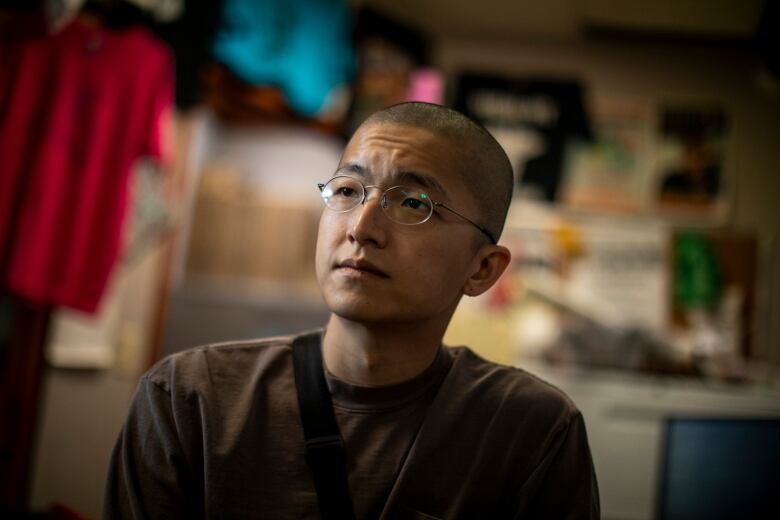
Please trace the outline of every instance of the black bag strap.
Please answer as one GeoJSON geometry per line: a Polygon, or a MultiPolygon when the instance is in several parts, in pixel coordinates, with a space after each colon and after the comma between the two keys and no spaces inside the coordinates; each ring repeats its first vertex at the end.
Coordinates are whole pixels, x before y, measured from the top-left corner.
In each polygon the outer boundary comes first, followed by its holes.
{"type": "Polygon", "coordinates": [[[343,443],[333,409],[330,393],[325,379],[321,347],[321,333],[315,332],[297,337],[293,343],[293,355],[295,382],[305,441],[305,458],[312,474],[317,494],[320,513],[323,520],[351,520],[355,518],[348,484],[343,443]]]}

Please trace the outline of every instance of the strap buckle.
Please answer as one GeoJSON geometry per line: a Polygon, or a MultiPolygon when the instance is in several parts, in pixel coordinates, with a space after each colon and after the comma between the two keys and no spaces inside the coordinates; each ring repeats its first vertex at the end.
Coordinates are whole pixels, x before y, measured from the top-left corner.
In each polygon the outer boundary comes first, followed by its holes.
{"type": "Polygon", "coordinates": [[[328,436],[325,436],[306,439],[305,444],[306,455],[308,456],[314,453],[335,448],[339,450],[343,450],[343,441],[339,435],[332,435],[328,436]]]}
{"type": "Polygon", "coordinates": [[[314,465],[323,469],[340,460],[343,460],[344,454],[344,447],[342,439],[339,435],[317,437],[305,441],[305,459],[310,466],[314,465]]]}

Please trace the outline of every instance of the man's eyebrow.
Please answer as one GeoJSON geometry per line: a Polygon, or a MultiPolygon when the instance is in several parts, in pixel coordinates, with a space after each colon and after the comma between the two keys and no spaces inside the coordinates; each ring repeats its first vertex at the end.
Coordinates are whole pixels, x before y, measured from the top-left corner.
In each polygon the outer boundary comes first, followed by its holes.
{"type": "Polygon", "coordinates": [[[352,173],[357,174],[364,177],[368,175],[366,168],[359,164],[355,163],[346,163],[338,167],[333,176],[345,173],[352,173]]]}
{"type": "Polygon", "coordinates": [[[413,171],[401,171],[398,175],[398,182],[403,183],[413,183],[421,186],[429,190],[437,191],[446,197],[447,196],[447,192],[440,183],[433,178],[424,174],[413,171]]]}
{"type": "MultiPolygon", "coordinates": [[[[441,194],[447,197],[447,192],[437,180],[425,174],[411,170],[404,170],[397,173],[394,183],[403,184],[410,183],[415,184],[429,190],[437,191],[441,194]]],[[[350,162],[339,166],[333,176],[350,173],[355,174],[361,177],[369,177],[370,173],[368,169],[357,163],[350,162]]]]}

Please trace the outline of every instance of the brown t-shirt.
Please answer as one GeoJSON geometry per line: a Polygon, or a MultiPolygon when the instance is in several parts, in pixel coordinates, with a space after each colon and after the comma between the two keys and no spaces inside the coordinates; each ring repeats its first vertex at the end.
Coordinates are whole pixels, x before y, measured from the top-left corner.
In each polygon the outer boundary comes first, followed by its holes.
{"type": "MultiPolygon", "coordinates": [[[[346,451],[348,477],[356,518],[599,518],[598,492],[582,416],[563,393],[522,370],[486,362],[466,348],[441,348],[432,365],[416,378],[397,385],[373,388],[354,386],[325,373],[346,451]]],[[[107,483],[104,518],[318,518],[317,499],[311,476],[303,457],[304,443],[295,390],[290,337],[207,346],[172,355],[154,366],[142,379],[113,454],[107,483]]]]}

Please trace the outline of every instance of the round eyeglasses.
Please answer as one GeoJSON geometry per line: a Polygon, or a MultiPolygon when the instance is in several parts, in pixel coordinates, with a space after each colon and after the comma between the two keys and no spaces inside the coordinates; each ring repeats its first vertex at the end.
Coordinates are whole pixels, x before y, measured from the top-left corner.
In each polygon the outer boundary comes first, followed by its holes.
{"type": "MultiPolygon", "coordinates": [[[[442,203],[434,202],[424,191],[406,186],[393,186],[381,192],[380,206],[385,214],[391,221],[404,225],[416,225],[424,223],[430,219],[435,208],[443,208],[471,224],[487,236],[493,244],[497,243],[492,234],[486,229],[470,219],[442,203]]],[[[379,188],[375,186],[366,186],[356,179],[348,176],[335,176],[324,184],[318,184],[322,198],[327,208],[336,212],[347,212],[366,202],[369,188],[379,188]]]]}

